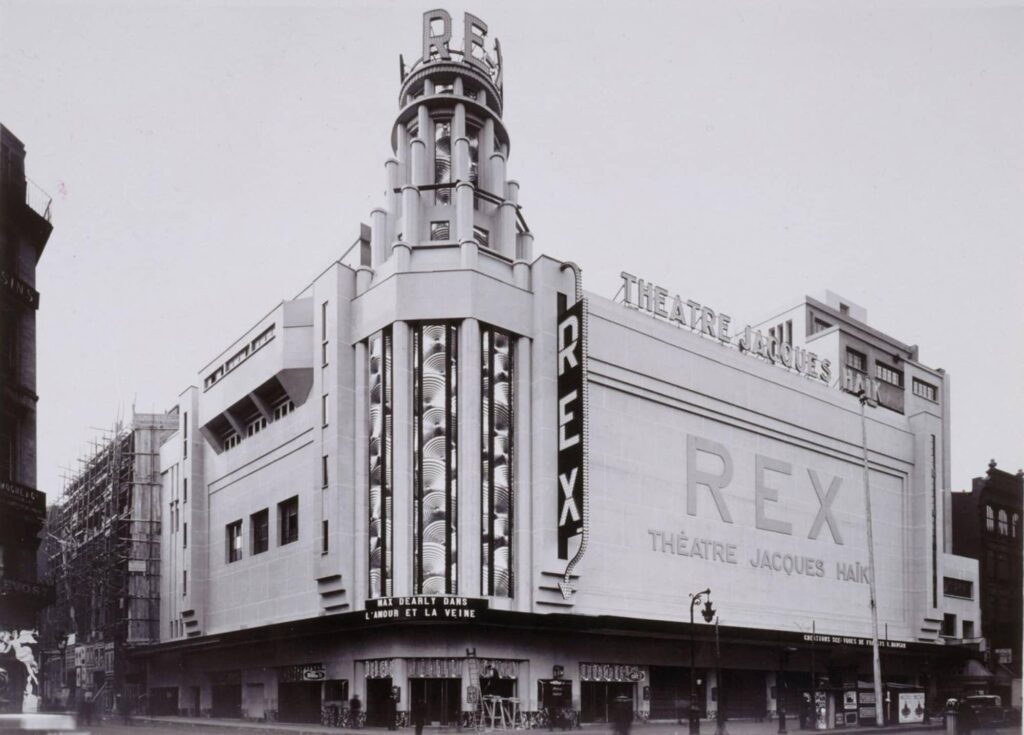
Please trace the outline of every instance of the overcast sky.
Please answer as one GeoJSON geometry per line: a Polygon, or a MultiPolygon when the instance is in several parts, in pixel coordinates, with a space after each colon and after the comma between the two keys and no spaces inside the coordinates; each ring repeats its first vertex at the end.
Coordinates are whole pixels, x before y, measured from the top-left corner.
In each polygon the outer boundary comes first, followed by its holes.
{"type": "MultiPolygon", "coordinates": [[[[1024,296],[1024,12],[1019,4],[868,2],[717,2],[493,2],[446,6],[458,24],[465,9],[481,17],[503,42],[506,121],[512,140],[510,165],[538,251],[582,264],[586,289],[612,297],[624,268],[729,314],[741,325],[828,288],[867,308],[869,324],[919,348],[922,363],[947,369],[952,379],[953,489],[966,489],[992,457],[1011,472],[1024,465],[1022,368],[1024,296]]],[[[27,144],[27,175],[53,195],[53,234],[38,269],[39,487],[56,498],[61,474],[116,417],[168,408],[204,365],[283,298],[291,298],[347,248],[382,197],[399,81],[398,56],[419,57],[421,12],[438,5],[394,2],[61,2],[0,0],[0,120],[27,144]]]]}

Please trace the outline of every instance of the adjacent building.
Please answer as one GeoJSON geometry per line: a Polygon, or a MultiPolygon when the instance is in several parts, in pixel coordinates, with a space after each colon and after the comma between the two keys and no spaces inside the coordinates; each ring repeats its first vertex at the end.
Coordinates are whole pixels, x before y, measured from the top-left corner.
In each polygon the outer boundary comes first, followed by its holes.
{"type": "Polygon", "coordinates": [[[52,588],[37,581],[36,552],[45,515],[45,494],[36,487],[36,317],[40,299],[35,277],[37,264],[52,230],[49,198],[25,178],[25,145],[9,130],[0,124],[0,711],[30,711],[37,707],[39,695],[36,638],[37,612],[52,599],[52,588]]]}
{"type": "Polygon", "coordinates": [[[101,709],[110,709],[118,693],[134,704],[145,693],[143,672],[127,656],[134,648],[159,641],[160,550],[161,526],[166,521],[160,499],[159,447],[179,423],[176,415],[134,413],[129,424],[118,424],[79,461],[80,471],[67,480],[59,503],[49,509],[47,528],[48,571],[55,586],[55,603],[44,613],[41,640],[44,650],[44,698],[55,706],[72,706],[88,693],[101,709]]]}
{"type": "MultiPolygon", "coordinates": [[[[973,479],[971,492],[949,493],[953,553],[979,561],[979,580],[977,588],[955,579],[944,579],[947,594],[963,598],[980,600],[981,624],[987,644],[987,664],[994,677],[994,690],[1003,696],[1004,702],[1021,708],[1021,672],[1022,630],[1024,626],[1022,552],[1024,548],[1021,521],[1024,510],[1024,472],[1011,473],[998,469],[993,459],[985,476],[973,479]]],[[[978,634],[970,621],[960,620],[952,613],[947,613],[943,634],[967,638],[978,634]]]]}
{"type": "Polygon", "coordinates": [[[840,297],[808,298],[760,324],[742,326],[720,305],[698,303],[676,286],[625,271],[619,302],[584,293],[579,266],[537,253],[519,201],[519,185],[507,176],[511,140],[505,124],[501,49],[483,21],[467,13],[458,27],[444,10],[424,15],[421,57],[403,69],[383,203],[348,252],[293,298],[276,305],[199,371],[171,412],[177,425],[161,448],[160,642],[141,651],[152,711],[310,722],[359,693],[372,723],[383,724],[395,697],[400,718],[422,709],[427,722],[454,723],[501,699],[531,718],[547,706],[572,709],[585,721],[604,721],[619,696],[650,718],[676,718],[693,689],[700,712],[762,718],[813,692],[818,720],[828,726],[874,721],[869,600],[864,481],[867,452],[887,720],[914,723],[937,696],[951,644],[941,631],[948,612],[981,628],[977,600],[947,597],[945,578],[978,585],[977,561],[950,553],[945,490],[949,488],[948,376],[921,363],[917,350],[867,325],[866,312],[840,297]],[[718,625],[705,624],[691,603],[699,592],[717,608],[718,625]]]}

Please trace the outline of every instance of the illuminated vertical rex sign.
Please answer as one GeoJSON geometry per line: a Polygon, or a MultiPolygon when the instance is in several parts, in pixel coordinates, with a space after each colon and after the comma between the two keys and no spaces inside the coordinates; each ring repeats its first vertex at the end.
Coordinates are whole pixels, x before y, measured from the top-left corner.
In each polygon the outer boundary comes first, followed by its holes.
{"type": "Polygon", "coordinates": [[[557,438],[558,445],[557,464],[558,558],[568,559],[569,539],[584,533],[584,506],[586,459],[584,450],[585,392],[585,300],[580,299],[570,307],[565,295],[558,294],[557,353],[557,438]]]}

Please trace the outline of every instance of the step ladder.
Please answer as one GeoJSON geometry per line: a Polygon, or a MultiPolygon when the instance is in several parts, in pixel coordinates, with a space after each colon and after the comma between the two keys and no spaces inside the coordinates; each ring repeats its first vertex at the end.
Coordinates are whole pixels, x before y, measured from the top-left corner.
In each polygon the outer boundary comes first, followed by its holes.
{"type": "Polygon", "coordinates": [[[484,722],[480,675],[480,664],[475,647],[466,649],[468,674],[469,678],[468,689],[468,699],[472,707],[472,720],[469,724],[471,728],[478,731],[482,729],[484,722]]]}

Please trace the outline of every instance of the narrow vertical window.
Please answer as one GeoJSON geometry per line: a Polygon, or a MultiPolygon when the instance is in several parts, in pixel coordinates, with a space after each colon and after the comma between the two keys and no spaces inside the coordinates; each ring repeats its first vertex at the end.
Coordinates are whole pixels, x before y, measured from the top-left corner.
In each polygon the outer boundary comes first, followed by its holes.
{"type": "Polygon", "coordinates": [[[188,412],[183,412],[183,459],[187,459],[188,455],[188,412]]]}
{"type": "Polygon", "coordinates": [[[329,405],[328,394],[322,395],[321,407],[322,423],[322,427],[328,426],[329,420],[328,418],[329,414],[329,405]]]}
{"type": "Polygon", "coordinates": [[[322,457],[322,487],[328,487],[329,481],[329,459],[327,454],[322,457]]]}
{"type": "Polygon", "coordinates": [[[328,302],[324,301],[322,305],[321,310],[321,340],[322,366],[328,366],[328,344],[329,346],[327,321],[328,313],[328,302]]]}
{"type": "Polygon", "coordinates": [[[238,520],[227,525],[226,530],[226,559],[228,563],[236,562],[242,560],[242,521],[238,520]]]}
{"type": "Polygon", "coordinates": [[[393,434],[392,411],[392,339],[390,329],[386,329],[370,338],[368,345],[369,400],[368,495],[368,596],[374,598],[393,595],[392,562],[392,444],[393,434]]]}
{"type": "Polygon", "coordinates": [[[455,594],[458,588],[457,565],[457,383],[457,327],[453,324],[418,324],[413,330],[413,579],[415,594],[455,594]]]}
{"type": "Polygon", "coordinates": [[[187,594],[188,580],[187,574],[187,570],[183,570],[182,583],[182,594],[183,596],[187,594]]]}
{"type": "Polygon", "coordinates": [[[324,554],[328,553],[329,549],[329,521],[325,518],[322,522],[322,553],[324,554]]]}
{"type": "Polygon", "coordinates": [[[183,503],[188,503],[188,479],[184,477],[183,482],[183,503]]]}
{"type": "Polygon", "coordinates": [[[489,596],[512,597],[513,467],[513,440],[514,418],[513,409],[514,363],[513,339],[509,334],[485,327],[482,332],[481,397],[481,438],[482,442],[481,473],[481,592],[489,596]]]}
{"type": "Polygon", "coordinates": [[[188,524],[186,521],[183,525],[183,548],[187,549],[188,545],[188,524]]]}
{"type": "Polygon", "coordinates": [[[299,536],[298,497],[295,496],[278,504],[279,532],[279,545],[282,546],[297,541],[299,536]]]}

